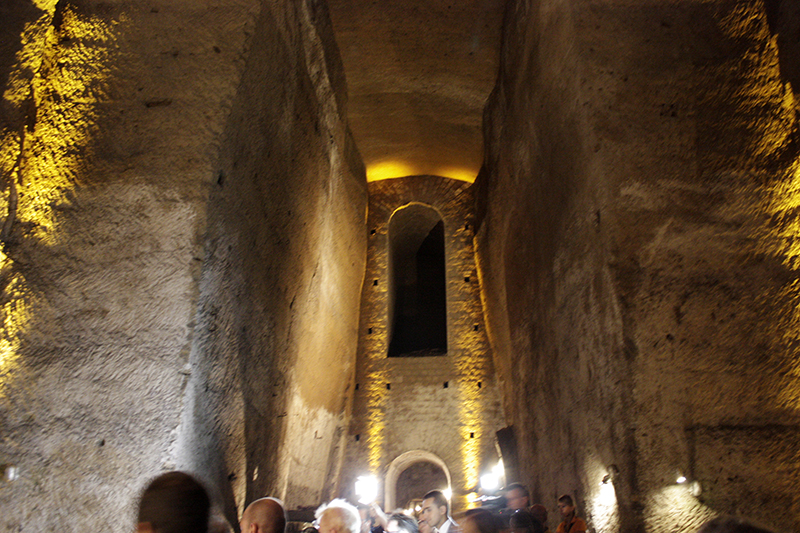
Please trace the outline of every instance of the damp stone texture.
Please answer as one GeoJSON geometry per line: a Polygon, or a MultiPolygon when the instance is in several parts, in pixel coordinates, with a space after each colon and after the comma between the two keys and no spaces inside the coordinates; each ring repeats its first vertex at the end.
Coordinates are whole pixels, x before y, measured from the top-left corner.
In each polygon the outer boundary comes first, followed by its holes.
{"type": "Polygon", "coordinates": [[[523,481],[556,518],[555,497],[570,492],[595,531],[692,532],[712,515],[735,514],[782,533],[800,529],[800,499],[797,494],[800,441],[800,385],[797,363],[798,329],[798,168],[796,74],[792,32],[776,37],[778,28],[796,28],[797,12],[786,2],[734,1],[710,2],[508,2],[498,83],[485,113],[486,155],[484,171],[477,181],[477,255],[486,301],[487,326],[503,391],[505,413],[517,439],[523,481]]]}
{"type": "Polygon", "coordinates": [[[355,353],[358,309],[365,253],[366,186],[364,172],[345,123],[346,99],[343,75],[324,2],[296,1],[122,2],[11,0],[0,5],[0,67],[3,95],[0,117],[2,184],[0,383],[1,528],[5,530],[84,531],[101,525],[114,532],[132,531],[138,495],[148,480],[167,469],[184,468],[202,479],[232,524],[247,501],[266,492],[285,497],[289,505],[313,504],[333,490],[355,353]]]}
{"type": "MultiPolygon", "coordinates": [[[[351,495],[356,478],[363,475],[375,475],[381,482],[379,500],[390,508],[403,507],[407,501],[397,501],[397,481],[404,471],[418,463],[430,463],[443,471],[452,491],[452,506],[455,512],[467,508],[467,496],[478,484],[479,476],[496,463],[495,432],[502,427],[502,417],[491,352],[485,330],[473,245],[473,206],[472,185],[466,182],[434,176],[412,176],[369,183],[369,212],[366,229],[368,241],[366,272],[362,291],[358,354],[352,418],[341,482],[343,494],[351,495]],[[443,223],[446,303],[447,352],[440,355],[413,354],[387,357],[391,331],[392,275],[400,276],[390,271],[390,239],[389,230],[403,232],[391,221],[404,210],[422,206],[433,209],[443,223]]],[[[429,490],[448,487],[422,487],[414,497],[420,498],[429,490]]]]}

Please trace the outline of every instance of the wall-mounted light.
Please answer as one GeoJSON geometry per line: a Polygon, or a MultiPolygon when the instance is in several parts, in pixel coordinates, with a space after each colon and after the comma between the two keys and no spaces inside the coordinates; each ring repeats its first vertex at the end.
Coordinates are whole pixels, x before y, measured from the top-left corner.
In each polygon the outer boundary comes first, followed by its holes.
{"type": "Polygon", "coordinates": [[[675,482],[679,485],[684,485],[689,493],[693,496],[699,497],[701,493],[701,487],[700,483],[696,480],[691,480],[679,471],[675,482]]]}
{"type": "Polygon", "coordinates": [[[442,492],[445,498],[449,501],[451,500],[452,494],[452,489],[449,487],[445,489],[442,492]]]}
{"type": "Polygon", "coordinates": [[[15,481],[18,477],[18,470],[16,466],[12,464],[5,464],[1,466],[0,465],[0,469],[2,469],[3,480],[7,482],[15,481]]]}
{"type": "Polygon", "coordinates": [[[607,467],[607,472],[601,480],[600,485],[604,485],[609,483],[613,483],[619,475],[619,468],[614,464],[612,464],[607,467]]]}
{"type": "Polygon", "coordinates": [[[378,480],[373,476],[359,476],[355,483],[355,492],[359,502],[363,504],[369,504],[376,500],[378,493],[378,480]]]}

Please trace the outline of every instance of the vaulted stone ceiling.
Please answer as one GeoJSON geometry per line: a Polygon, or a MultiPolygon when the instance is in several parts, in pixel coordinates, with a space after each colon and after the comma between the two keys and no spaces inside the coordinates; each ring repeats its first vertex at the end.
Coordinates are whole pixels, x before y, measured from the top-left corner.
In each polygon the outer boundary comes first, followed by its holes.
{"type": "Polygon", "coordinates": [[[335,33],[345,68],[349,96],[348,117],[370,180],[418,174],[431,174],[473,181],[479,170],[483,156],[481,125],[483,109],[496,78],[504,0],[454,0],[440,1],[420,0],[330,0],[329,5],[335,33]]]}

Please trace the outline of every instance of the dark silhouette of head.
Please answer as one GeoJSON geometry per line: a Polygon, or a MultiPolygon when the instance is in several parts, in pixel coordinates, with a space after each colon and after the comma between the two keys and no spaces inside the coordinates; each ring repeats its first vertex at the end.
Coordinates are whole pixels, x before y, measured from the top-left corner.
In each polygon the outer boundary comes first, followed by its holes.
{"type": "Polygon", "coordinates": [[[143,533],[207,533],[209,524],[210,499],[204,487],[193,477],[183,472],[168,472],[157,477],[148,484],[141,497],[138,513],[138,532],[143,533]]]}
{"type": "Polygon", "coordinates": [[[540,504],[535,504],[530,507],[530,512],[532,516],[536,519],[542,524],[546,526],[548,515],[546,507],[540,504]]]}
{"type": "Polygon", "coordinates": [[[508,508],[516,510],[517,509],[527,509],[530,504],[529,501],[530,497],[528,489],[523,485],[519,483],[512,483],[507,486],[505,494],[508,508]]]}
{"type": "Polygon", "coordinates": [[[517,509],[511,516],[509,520],[509,527],[513,533],[544,533],[544,528],[541,522],[533,517],[533,515],[528,511],[524,509],[517,509]]]}
{"type": "Polygon", "coordinates": [[[284,533],[286,528],[287,518],[285,509],[281,501],[275,498],[265,497],[254,501],[246,508],[242,515],[240,522],[240,528],[242,533],[284,533]]]}
{"type": "Polygon", "coordinates": [[[464,533],[497,533],[504,528],[501,518],[487,509],[483,508],[478,508],[467,510],[460,521],[461,531],[464,533]]]}

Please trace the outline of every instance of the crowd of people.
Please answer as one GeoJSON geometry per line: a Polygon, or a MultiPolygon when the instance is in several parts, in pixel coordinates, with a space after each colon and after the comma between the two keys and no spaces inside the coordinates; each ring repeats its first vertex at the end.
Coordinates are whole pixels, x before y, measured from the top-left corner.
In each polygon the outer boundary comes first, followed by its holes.
{"type": "MultiPolygon", "coordinates": [[[[503,504],[471,509],[459,516],[458,523],[451,517],[448,500],[441,491],[433,490],[424,495],[417,517],[400,510],[386,513],[376,504],[357,507],[342,499],[336,499],[316,509],[314,525],[302,533],[549,533],[547,508],[540,504],[531,505],[529,491],[522,484],[514,483],[506,488],[503,504]]],[[[182,472],[170,472],[158,476],[147,485],[140,499],[137,520],[137,533],[232,533],[233,529],[224,517],[211,513],[211,501],[203,485],[192,476],[182,472]]],[[[246,507],[239,521],[241,533],[286,533],[288,518],[283,503],[277,498],[265,497],[254,501],[246,507]]],[[[569,494],[558,497],[559,522],[554,533],[587,533],[587,523],[577,515],[575,502],[569,494]]],[[[731,518],[719,518],[706,523],[697,533],[766,533],[770,532],[731,518]]]]}

